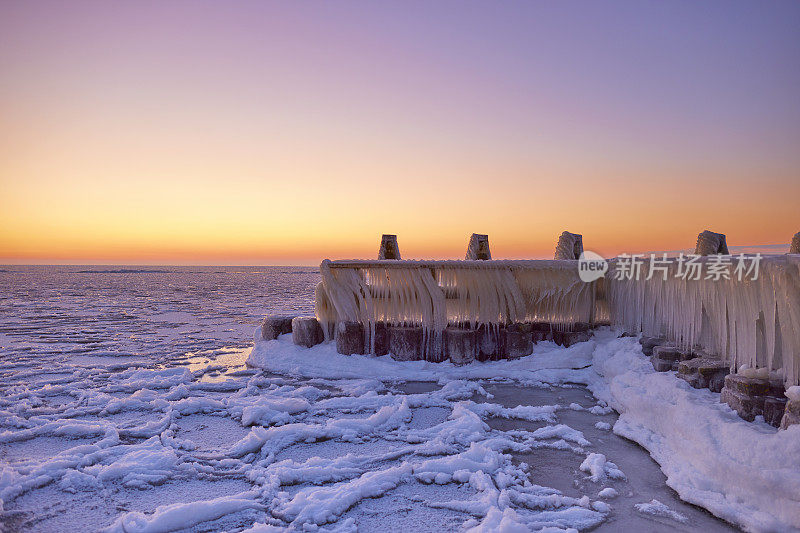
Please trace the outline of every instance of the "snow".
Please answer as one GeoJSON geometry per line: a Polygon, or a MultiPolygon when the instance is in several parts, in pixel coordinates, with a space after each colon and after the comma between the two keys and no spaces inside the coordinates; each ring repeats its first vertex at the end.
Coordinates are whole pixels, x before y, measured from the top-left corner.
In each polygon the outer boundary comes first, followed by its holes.
{"type": "MultiPolygon", "coordinates": [[[[483,530],[520,527],[589,527],[603,522],[610,509],[594,504],[587,495],[565,496],[557,490],[532,484],[525,466],[514,463],[513,454],[547,448],[582,454],[591,443],[581,431],[557,422],[565,404],[526,405],[495,404],[478,377],[516,376],[533,386],[548,380],[558,384],[586,374],[592,345],[563,349],[549,343],[538,348],[539,361],[492,363],[489,368],[399,364],[388,358],[351,358],[346,365],[334,367],[336,355],[331,345],[298,352],[287,338],[258,346],[249,355],[277,354],[293,368],[304,368],[299,359],[321,351],[318,371],[304,376],[277,375],[260,371],[238,372],[214,383],[202,379],[217,363],[210,357],[205,367],[92,369],[58,385],[30,389],[21,382],[2,401],[1,453],[13,461],[1,470],[0,493],[4,508],[23,516],[31,512],[24,502],[58,506],[56,494],[75,495],[75,502],[88,502],[87,497],[128,503],[133,495],[172,486],[169,499],[146,499],[157,505],[101,507],[86,520],[105,531],[165,531],[192,527],[264,530],[286,527],[339,531],[354,531],[366,500],[385,500],[404,486],[436,486],[443,496],[416,503],[422,516],[445,512],[450,524],[483,530]],[[180,484],[230,477],[248,484],[251,490],[209,497],[181,498],[180,484]],[[39,439],[64,439],[63,450],[54,457],[9,453],[11,445],[27,451],[39,439]],[[393,385],[420,376],[433,384],[428,391],[402,393],[393,385]],[[535,429],[493,430],[487,423],[490,419],[542,424],[535,429]],[[55,397],[64,398],[54,407],[44,407],[55,397]],[[333,454],[325,456],[326,443],[334,443],[333,454]],[[360,370],[352,365],[359,360],[366,366],[360,370]]],[[[73,527],[58,521],[74,515],[56,513],[40,517],[42,529],[73,527]]]]}
{"type": "MultiPolygon", "coordinates": [[[[768,426],[742,422],[710,392],[690,389],[669,373],[655,374],[635,339],[619,338],[610,330],[601,330],[589,341],[566,348],[542,341],[528,358],[457,366],[424,362],[399,363],[388,357],[338,355],[330,342],[308,349],[293,346],[290,336],[258,343],[250,350],[220,348],[155,363],[137,360],[100,365],[61,359],[44,373],[25,366],[23,357],[0,364],[6,378],[0,403],[0,513],[13,529],[137,531],[281,531],[287,529],[336,532],[373,531],[388,523],[397,529],[495,531],[578,531],[609,523],[632,524],[641,531],[681,515],[689,526],[715,531],[727,530],[727,525],[676,499],[663,485],[657,466],[638,448],[618,437],[633,438],[653,455],[680,496],[752,531],[800,530],[797,496],[800,492],[798,427],[779,432],[768,426]]],[[[160,312],[152,320],[193,324],[190,316],[160,312]]]]}
{"type": "Polygon", "coordinates": [[[786,389],[785,395],[790,401],[795,402],[800,402],[800,386],[795,385],[786,389]]]}
{"type": "Polygon", "coordinates": [[[706,390],[696,390],[670,372],[656,373],[633,338],[618,338],[597,344],[594,355],[594,368],[600,378],[589,385],[595,396],[611,405],[621,415],[613,427],[615,433],[638,443],[648,450],[666,475],[668,484],[686,501],[704,507],[716,515],[753,531],[783,531],[800,529],[800,425],[779,431],[764,423],[749,423],[741,419],[727,405],[719,403],[719,395],[706,390]]]}
{"type": "Polygon", "coordinates": [[[238,495],[221,497],[213,500],[160,506],[149,516],[139,512],[126,513],[119,517],[104,533],[164,533],[193,526],[201,523],[219,518],[232,513],[246,509],[264,509],[264,506],[253,499],[256,494],[252,493],[245,493],[238,495]]]}
{"type": "Polygon", "coordinates": [[[615,497],[619,494],[618,493],[614,488],[608,487],[607,487],[598,492],[598,496],[599,498],[610,499],[615,497]]]}
{"type": "MultiPolygon", "coordinates": [[[[508,378],[524,383],[586,383],[602,403],[587,409],[595,414],[609,413],[612,407],[622,414],[613,427],[614,433],[635,441],[647,449],[660,464],[669,484],[685,500],[708,509],[716,515],[755,531],[800,529],[800,505],[795,495],[800,493],[800,470],[796,465],[800,459],[800,427],[778,432],[765,424],[751,424],[740,419],[711,392],[693,389],[670,373],[656,373],[641,351],[635,338],[616,338],[607,332],[592,342],[578,344],[566,349],[545,343],[537,344],[534,355],[515,361],[499,361],[458,367],[424,362],[398,363],[388,357],[348,356],[348,365],[326,344],[303,352],[303,366],[284,339],[261,343],[251,353],[249,362],[272,371],[305,376],[312,374],[331,379],[355,377],[439,382],[443,379],[487,379],[508,378]]],[[[589,453],[580,467],[597,483],[607,479],[625,479],[625,474],[600,453],[589,453]]],[[[586,441],[569,427],[545,426],[530,433],[537,438],[554,437],[580,445],[586,441]]],[[[539,409],[526,417],[545,421],[554,411],[539,409]]],[[[510,411],[496,410],[494,416],[510,416],[510,411]]],[[[570,404],[561,408],[582,409],[580,405],[570,404]]],[[[604,430],[606,422],[600,421],[596,428],[604,430]]],[[[489,414],[482,406],[480,414],[489,414]]],[[[462,429],[460,435],[470,434],[462,429]]]]}
{"type": "Polygon", "coordinates": [[[670,509],[666,505],[655,499],[654,499],[647,503],[641,503],[635,505],[636,510],[642,513],[669,518],[676,521],[683,523],[688,521],[687,517],[670,509]]]}
{"type": "Polygon", "coordinates": [[[378,471],[366,472],[353,480],[342,482],[326,488],[311,487],[301,491],[288,502],[279,501],[277,508],[272,514],[296,526],[307,524],[323,525],[334,521],[346,511],[363,499],[377,497],[396,487],[411,474],[412,468],[410,464],[404,463],[397,466],[378,471]]]}
{"type": "Polygon", "coordinates": [[[604,481],[608,478],[615,479],[625,479],[625,475],[614,463],[607,461],[605,455],[598,453],[589,453],[586,458],[580,466],[581,470],[590,474],[592,482],[599,482],[604,481]]]}
{"type": "Polygon", "coordinates": [[[399,363],[388,355],[379,357],[368,355],[339,355],[332,345],[325,343],[307,349],[292,344],[290,335],[286,334],[275,340],[258,342],[247,358],[248,364],[274,373],[298,377],[333,379],[368,379],[390,381],[430,381],[466,379],[499,379],[503,378],[526,383],[549,383],[554,384],[570,382],[588,383],[592,376],[591,368],[594,344],[586,342],[564,348],[549,342],[537,343],[532,356],[514,360],[489,361],[485,363],[456,366],[449,362],[439,363],[416,361],[399,363]]]}

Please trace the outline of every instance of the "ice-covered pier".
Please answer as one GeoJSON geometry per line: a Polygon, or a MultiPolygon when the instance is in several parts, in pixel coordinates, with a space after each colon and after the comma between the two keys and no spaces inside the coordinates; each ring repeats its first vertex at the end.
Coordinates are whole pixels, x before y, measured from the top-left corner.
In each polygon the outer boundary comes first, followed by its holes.
{"type": "Polygon", "coordinates": [[[611,324],[633,335],[643,335],[645,354],[653,356],[653,366],[659,371],[674,370],[693,385],[719,391],[727,387],[722,397],[745,418],[762,415],[777,426],[787,412],[791,423],[800,420],[800,406],[786,405],[785,388],[800,385],[800,255],[740,256],[735,268],[723,235],[705,231],[698,236],[697,255],[688,263],[683,257],[613,258],[605,274],[590,280],[580,278],[578,257],[583,253],[582,236],[564,231],[559,240],[554,260],[491,260],[487,235],[472,235],[465,261],[431,261],[401,260],[396,236],[384,236],[378,260],[322,261],[322,281],[316,289],[316,317],[297,317],[290,323],[279,317],[264,322],[264,339],[292,331],[297,344],[309,346],[328,340],[335,342],[339,353],[387,355],[399,360],[451,361],[456,364],[529,356],[536,342],[547,340],[568,346],[589,338],[591,328],[611,324]]]}

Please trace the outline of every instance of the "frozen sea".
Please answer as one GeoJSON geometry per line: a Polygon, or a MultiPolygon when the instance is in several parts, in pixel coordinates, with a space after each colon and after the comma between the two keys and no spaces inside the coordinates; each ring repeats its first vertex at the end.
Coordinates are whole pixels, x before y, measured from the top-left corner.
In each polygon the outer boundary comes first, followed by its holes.
{"type": "Polygon", "coordinates": [[[610,431],[619,415],[587,390],[594,341],[566,349],[544,342],[530,358],[503,366],[402,365],[387,359],[361,366],[362,357],[325,367],[334,358],[331,346],[312,348],[314,364],[285,337],[267,344],[267,352],[284,354],[272,369],[246,367],[255,329],[265,314],[311,314],[318,269],[299,267],[52,267],[8,266],[0,270],[0,521],[3,531],[403,531],[408,530],[543,531],[728,531],[733,526],[682,500],[666,484],[664,474],[644,449],[610,431]]]}

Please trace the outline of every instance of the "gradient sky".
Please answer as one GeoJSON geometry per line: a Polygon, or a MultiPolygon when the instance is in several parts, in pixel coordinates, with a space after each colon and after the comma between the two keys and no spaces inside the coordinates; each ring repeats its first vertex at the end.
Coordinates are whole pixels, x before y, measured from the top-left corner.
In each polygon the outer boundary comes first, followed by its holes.
{"type": "Polygon", "coordinates": [[[702,229],[724,232],[732,245],[788,243],[800,224],[800,3],[792,1],[438,2],[56,2],[4,0],[0,5],[0,263],[85,263],[312,264],[323,258],[376,257],[381,233],[397,233],[404,257],[462,258],[471,232],[488,233],[495,258],[551,257],[559,233],[565,229],[584,234],[585,247],[603,254],[689,248],[702,229]]]}

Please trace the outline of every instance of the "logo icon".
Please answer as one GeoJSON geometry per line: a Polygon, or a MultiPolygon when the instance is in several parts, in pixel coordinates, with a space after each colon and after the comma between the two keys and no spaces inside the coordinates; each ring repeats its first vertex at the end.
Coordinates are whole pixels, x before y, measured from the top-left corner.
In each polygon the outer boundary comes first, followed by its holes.
{"type": "Polygon", "coordinates": [[[578,263],[579,276],[581,280],[588,283],[596,280],[604,276],[607,271],[609,266],[607,261],[603,257],[596,253],[589,251],[584,251],[580,256],[578,263]]]}

